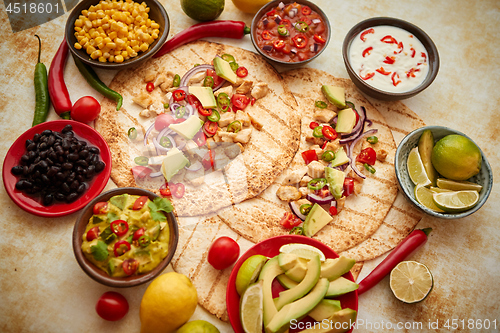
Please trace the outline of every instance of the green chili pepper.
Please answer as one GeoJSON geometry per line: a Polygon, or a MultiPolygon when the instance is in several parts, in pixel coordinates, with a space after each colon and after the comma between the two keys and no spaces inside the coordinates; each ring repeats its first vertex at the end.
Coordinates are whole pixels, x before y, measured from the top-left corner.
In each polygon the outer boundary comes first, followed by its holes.
{"type": "Polygon", "coordinates": [[[303,227],[293,227],[289,233],[290,234],[300,235],[304,235],[304,231],[303,227]]]}
{"type": "Polygon", "coordinates": [[[319,101],[319,100],[315,102],[315,106],[319,108],[323,109],[327,107],[327,103],[323,101],[319,101]]]}
{"type": "Polygon", "coordinates": [[[218,122],[220,119],[220,115],[218,111],[214,109],[212,109],[212,114],[207,117],[207,119],[213,122],[218,122]]]}
{"type": "Polygon", "coordinates": [[[100,93],[106,97],[113,100],[117,102],[117,106],[116,111],[120,110],[123,102],[123,98],[120,94],[106,86],[100,79],[93,69],[89,66],[85,64],[79,59],[73,55],[74,60],[77,67],[82,75],[91,86],[100,93]]]}
{"type": "Polygon", "coordinates": [[[129,139],[133,140],[137,138],[137,129],[136,131],[135,127],[133,127],[128,130],[128,135],[129,139]]]}
{"type": "Polygon", "coordinates": [[[177,110],[176,118],[179,118],[177,119],[184,117],[184,116],[186,112],[186,107],[184,106],[180,106],[177,110]]]}
{"type": "Polygon", "coordinates": [[[350,108],[354,110],[355,110],[355,106],[354,103],[350,102],[351,101],[346,101],[345,104],[346,104],[346,108],[350,108]]]}
{"type": "Polygon", "coordinates": [[[373,174],[376,172],[375,168],[370,165],[366,163],[364,163],[364,166],[366,170],[373,174]]]}
{"type": "Polygon", "coordinates": [[[309,28],[309,25],[306,23],[302,21],[298,21],[294,26],[296,30],[303,33],[307,32],[309,28]]]}
{"type": "Polygon", "coordinates": [[[323,188],[326,184],[326,182],[327,182],[325,178],[315,178],[317,179],[313,179],[308,183],[307,188],[311,190],[319,190],[323,188]]]}
{"type": "Polygon", "coordinates": [[[165,148],[169,148],[172,147],[172,143],[170,139],[166,136],[163,136],[160,140],[159,144],[163,147],[165,148]]]}
{"type": "Polygon", "coordinates": [[[321,138],[323,137],[322,130],[323,126],[318,126],[314,128],[313,132],[313,136],[317,138],[321,138]]]}
{"type": "Polygon", "coordinates": [[[35,67],[34,78],[34,85],[36,96],[36,101],[33,121],[32,126],[45,122],[47,118],[49,110],[50,104],[50,98],[48,90],[48,76],[46,66],[40,62],[41,52],[41,40],[39,36],[35,35],[38,39],[39,43],[38,61],[35,67]]]}
{"type": "Polygon", "coordinates": [[[168,104],[170,103],[165,103],[164,106],[165,109],[168,109],[170,105],[168,104]]]}
{"type": "Polygon", "coordinates": [[[310,211],[312,207],[312,205],[310,204],[304,204],[299,207],[299,209],[300,213],[304,215],[307,215],[310,211]]]}
{"type": "Polygon", "coordinates": [[[134,158],[134,162],[138,165],[144,166],[148,165],[149,159],[148,157],[143,156],[139,156],[134,158]]]}
{"type": "Polygon", "coordinates": [[[194,64],[193,68],[194,67],[196,67],[200,65],[201,64],[198,63],[194,64]]]}
{"type": "Polygon", "coordinates": [[[232,132],[237,133],[242,129],[242,125],[240,121],[236,120],[229,124],[229,126],[227,128],[227,132],[232,132]]]}
{"type": "Polygon", "coordinates": [[[289,32],[285,25],[279,25],[277,29],[277,30],[279,34],[279,35],[284,36],[288,36],[289,34],[289,32]]]}
{"type": "Polygon", "coordinates": [[[180,78],[179,74],[175,74],[173,81],[173,86],[175,87],[179,87],[180,85],[181,78],[180,78]]]}
{"type": "Polygon", "coordinates": [[[233,56],[229,54],[224,54],[220,57],[224,60],[230,63],[233,62],[235,62],[235,60],[234,56],[233,56]]]}
{"type": "Polygon", "coordinates": [[[219,108],[222,112],[227,112],[229,109],[230,103],[230,99],[227,93],[219,93],[219,95],[217,97],[217,104],[219,108]]]}
{"type": "Polygon", "coordinates": [[[138,240],[139,245],[142,247],[147,247],[151,242],[151,238],[147,235],[142,235],[138,240]]]}
{"type": "Polygon", "coordinates": [[[329,162],[335,159],[335,153],[331,150],[326,150],[322,155],[321,157],[324,161],[329,162]]]}
{"type": "Polygon", "coordinates": [[[203,86],[206,87],[214,88],[213,87],[214,85],[214,81],[212,77],[210,76],[206,76],[203,82],[203,86]]]}
{"type": "Polygon", "coordinates": [[[369,142],[371,144],[376,144],[378,141],[378,137],[376,136],[371,136],[367,138],[367,142],[369,142]]]}
{"type": "Polygon", "coordinates": [[[239,65],[235,62],[234,61],[229,63],[231,68],[234,72],[239,68],[239,65]]]}

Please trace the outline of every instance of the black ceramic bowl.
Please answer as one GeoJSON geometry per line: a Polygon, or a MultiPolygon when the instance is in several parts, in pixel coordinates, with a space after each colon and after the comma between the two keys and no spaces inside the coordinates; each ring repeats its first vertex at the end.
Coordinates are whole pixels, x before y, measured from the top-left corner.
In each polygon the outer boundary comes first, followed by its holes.
{"type": "Polygon", "coordinates": [[[305,0],[286,1],[280,0],[275,0],[270,2],[261,8],[255,15],[252,22],[251,27],[251,39],[254,46],[258,53],[268,60],[271,64],[277,64],[288,68],[292,68],[299,67],[317,58],[327,47],[330,39],[331,31],[330,24],[328,18],[322,10],[315,4],[309,1],[305,0]],[[257,25],[261,18],[268,12],[279,5],[280,2],[287,4],[295,2],[299,4],[308,6],[314,11],[319,14],[323,22],[324,22],[327,33],[326,41],[322,49],[313,56],[309,58],[302,61],[292,62],[283,61],[273,57],[269,55],[269,53],[262,50],[257,44],[256,38],[255,34],[257,25]]]}
{"type": "Polygon", "coordinates": [[[139,52],[138,56],[124,61],[122,63],[108,62],[100,62],[91,58],[84,49],[77,50],[74,46],[77,41],[74,28],[75,22],[81,14],[82,10],[90,8],[90,6],[99,4],[100,0],[83,0],[73,9],[68,18],[65,28],[65,39],[71,53],[83,62],[88,65],[103,69],[119,70],[137,65],[152,57],[159,50],[166,40],[168,36],[170,25],[168,14],[162,4],[156,0],[140,0],[145,2],[150,9],[149,18],[153,20],[160,25],[160,33],[158,37],[149,47],[147,51],[143,52],[139,52]]]}
{"type": "Polygon", "coordinates": [[[412,97],[426,89],[432,83],[436,77],[438,72],[440,63],[438,51],[434,43],[428,35],[423,30],[411,23],[400,19],[387,17],[377,17],[365,20],[355,25],[347,34],[344,40],[342,51],[344,62],[348,73],[351,79],[360,90],[367,95],[380,100],[400,100],[412,97]],[[366,29],[383,25],[394,26],[405,30],[409,32],[419,39],[427,51],[428,55],[428,60],[429,70],[427,75],[423,82],[418,86],[411,90],[403,92],[389,92],[375,88],[360,78],[351,66],[349,58],[349,49],[353,39],[361,32],[366,29]]]}

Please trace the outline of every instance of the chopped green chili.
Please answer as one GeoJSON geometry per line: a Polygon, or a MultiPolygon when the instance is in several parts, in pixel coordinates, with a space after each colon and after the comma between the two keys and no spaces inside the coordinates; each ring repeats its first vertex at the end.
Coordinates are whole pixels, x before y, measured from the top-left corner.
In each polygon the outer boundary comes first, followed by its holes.
{"type": "Polygon", "coordinates": [[[294,26],[296,30],[303,33],[307,32],[309,28],[309,25],[303,21],[298,21],[294,26]]]}
{"type": "Polygon", "coordinates": [[[170,139],[166,136],[163,136],[160,140],[159,144],[163,147],[166,148],[170,148],[172,147],[172,143],[170,139]]]}
{"type": "Polygon", "coordinates": [[[169,103],[165,103],[164,106],[165,109],[168,109],[170,107],[169,103]]]}
{"type": "Polygon", "coordinates": [[[325,178],[315,178],[317,179],[313,179],[307,184],[307,188],[311,190],[319,190],[323,188],[326,184],[326,182],[327,182],[325,178]]]}
{"type": "Polygon", "coordinates": [[[221,92],[217,97],[217,104],[223,113],[224,112],[229,111],[223,107],[225,107],[225,106],[229,107],[230,105],[230,99],[227,93],[225,93],[221,92]]]}
{"type": "Polygon", "coordinates": [[[227,132],[232,132],[237,133],[242,129],[242,125],[240,121],[236,120],[229,124],[229,126],[227,128],[227,132]]]}
{"type": "Polygon", "coordinates": [[[356,110],[355,107],[354,103],[350,102],[351,101],[346,101],[345,104],[346,104],[346,108],[350,108],[354,110],[356,110]]]}
{"type": "Polygon", "coordinates": [[[220,57],[224,60],[231,63],[231,62],[235,62],[235,60],[234,56],[233,56],[229,54],[224,54],[220,57]]]}
{"type": "Polygon", "coordinates": [[[293,227],[291,231],[290,230],[289,234],[301,235],[304,235],[304,231],[303,227],[293,227]]]}
{"type": "Polygon", "coordinates": [[[214,82],[213,77],[209,76],[206,76],[203,82],[203,86],[206,87],[208,87],[213,88],[214,84],[214,82]]]}
{"type": "Polygon", "coordinates": [[[186,112],[186,107],[184,106],[180,106],[177,110],[176,118],[179,118],[177,119],[184,117],[184,116],[186,112]]]}
{"type": "Polygon", "coordinates": [[[289,32],[285,25],[279,25],[277,29],[277,30],[279,34],[279,35],[284,36],[288,36],[289,34],[289,32]]]}
{"type": "Polygon", "coordinates": [[[366,170],[373,174],[376,172],[375,168],[370,165],[366,163],[364,163],[364,166],[366,170]]]}
{"type": "Polygon", "coordinates": [[[213,122],[218,122],[220,119],[220,115],[218,111],[214,109],[212,109],[212,114],[207,117],[207,119],[213,122]]]}
{"type": "Polygon", "coordinates": [[[318,126],[314,128],[313,132],[313,136],[317,138],[322,138],[323,136],[322,130],[323,126],[318,126]]]}
{"type": "Polygon", "coordinates": [[[318,100],[318,101],[315,102],[315,106],[319,108],[323,109],[327,107],[327,103],[323,101],[318,100]]]}
{"type": "Polygon", "coordinates": [[[144,166],[148,165],[149,159],[148,157],[144,156],[139,156],[134,158],[134,162],[138,165],[144,166]]]}
{"type": "Polygon", "coordinates": [[[369,142],[371,144],[376,144],[378,141],[378,137],[376,136],[371,136],[367,138],[367,142],[369,142]]]}
{"type": "Polygon", "coordinates": [[[234,72],[239,68],[239,65],[235,62],[231,62],[229,63],[231,68],[234,72]]]}
{"type": "Polygon", "coordinates": [[[321,157],[323,161],[329,162],[335,159],[335,153],[331,150],[326,150],[322,155],[321,157]]]}
{"type": "Polygon", "coordinates": [[[173,86],[175,87],[179,87],[180,85],[181,78],[180,78],[179,74],[175,74],[173,81],[173,86]]]}
{"type": "Polygon", "coordinates": [[[128,135],[129,139],[133,140],[137,138],[137,131],[135,127],[131,127],[128,131],[128,135]]]}
{"type": "Polygon", "coordinates": [[[139,245],[142,247],[147,247],[151,242],[151,238],[147,235],[142,235],[138,240],[139,245]]]}
{"type": "Polygon", "coordinates": [[[304,215],[307,215],[310,211],[312,207],[312,205],[310,204],[304,204],[299,207],[299,209],[300,213],[304,215]]]}

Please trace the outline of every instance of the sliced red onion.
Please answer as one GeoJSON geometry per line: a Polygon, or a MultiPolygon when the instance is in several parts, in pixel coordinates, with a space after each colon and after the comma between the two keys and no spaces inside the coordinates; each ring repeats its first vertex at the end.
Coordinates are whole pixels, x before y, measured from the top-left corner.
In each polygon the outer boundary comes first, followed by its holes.
{"type": "Polygon", "coordinates": [[[196,111],[195,109],[191,104],[187,104],[186,107],[187,111],[184,117],[186,119],[193,115],[193,113],[194,115],[196,111]]]}
{"type": "Polygon", "coordinates": [[[286,5],[282,2],[280,2],[278,6],[280,8],[278,9],[283,9],[285,6],[286,5]]]}
{"type": "Polygon", "coordinates": [[[269,21],[266,17],[263,21],[264,26],[266,26],[269,22],[269,21]]]}
{"type": "Polygon", "coordinates": [[[317,24],[321,23],[321,20],[319,19],[312,19],[312,23],[317,24]]]}
{"type": "Polygon", "coordinates": [[[335,116],[332,121],[333,124],[336,125],[338,120],[338,116],[335,116]]]}
{"type": "Polygon", "coordinates": [[[160,131],[156,138],[157,138],[158,141],[164,136],[169,134],[173,131],[168,127],[165,128],[161,130],[163,131],[160,131]]]}
{"type": "Polygon", "coordinates": [[[372,120],[368,119],[366,119],[367,126],[371,127],[373,123],[372,120]]]}
{"type": "Polygon", "coordinates": [[[324,197],[324,198],[318,195],[312,193],[307,195],[307,199],[312,202],[320,205],[327,204],[331,203],[331,201],[335,198],[331,195],[324,197]]]}
{"type": "Polygon", "coordinates": [[[196,161],[196,162],[192,164],[188,167],[187,165],[185,168],[186,170],[195,172],[196,171],[200,170],[202,167],[203,166],[201,162],[200,161],[196,161]]]}
{"type": "Polygon", "coordinates": [[[214,69],[213,65],[203,64],[199,65],[192,68],[187,72],[185,74],[181,79],[180,84],[180,86],[187,86],[191,78],[195,75],[202,71],[206,72],[207,69],[214,69]]]}
{"type": "Polygon", "coordinates": [[[265,51],[272,51],[273,47],[270,45],[265,45],[261,48],[265,51]]]}
{"type": "Polygon", "coordinates": [[[337,201],[336,200],[332,200],[331,203],[330,207],[335,207],[336,209],[337,205],[337,201]]]}
{"type": "Polygon", "coordinates": [[[344,139],[350,138],[350,140],[341,140],[340,144],[344,144],[349,142],[353,140],[363,132],[366,119],[366,109],[362,106],[358,116],[360,116],[359,120],[351,132],[351,133],[341,135],[341,138],[344,139]]]}
{"type": "Polygon", "coordinates": [[[293,202],[289,202],[289,206],[293,213],[299,218],[303,221],[308,217],[300,212],[300,207],[296,204],[298,203],[291,201],[293,202]]]}
{"type": "Polygon", "coordinates": [[[290,52],[294,54],[297,54],[297,49],[295,48],[291,48],[290,52]]]}
{"type": "Polygon", "coordinates": [[[144,137],[144,141],[143,142],[145,147],[147,144],[147,139],[149,135],[153,129],[155,125],[155,123],[153,123],[147,130],[144,137]]]}
{"type": "Polygon", "coordinates": [[[187,142],[184,140],[182,140],[181,143],[178,144],[177,147],[180,151],[181,150],[186,146],[187,142]]]}
{"type": "Polygon", "coordinates": [[[298,9],[296,8],[292,8],[289,12],[288,16],[291,18],[292,18],[298,13],[298,9]]]}
{"type": "Polygon", "coordinates": [[[162,172],[160,171],[156,172],[153,172],[148,175],[152,178],[155,178],[161,176],[162,176],[162,172]]]}
{"type": "MultiPolygon", "coordinates": [[[[343,164],[335,167],[333,167],[333,168],[340,171],[345,171],[345,168],[346,170],[348,164],[346,163],[343,164]]],[[[332,163],[331,163],[327,166],[332,167],[332,163]]]]}
{"type": "Polygon", "coordinates": [[[161,152],[168,152],[168,151],[173,148],[166,148],[160,145],[156,138],[153,138],[153,143],[158,153],[158,155],[161,155],[161,152]]]}
{"type": "Polygon", "coordinates": [[[281,20],[281,18],[278,14],[275,18],[275,22],[278,24],[280,24],[281,20]]]}
{"type": "Polygon", "coordinates": [[[352,143],[346,146],[347,148],[347,153],[349,161],[349,163],[352,169],[357,175],[363,179],[367,178],[366,177],[357,167],[355,161],[353,157],[353,151],[356,145],[363,137],[367,136],[372,135],[378,132],[378,130],[376,129],[372,129],[359,135],[352,143]]]}
{"type": "Polygon", "coordinates": [[[319,44],[315,43],[314,44],[310,46],[310,51],[316,53],[318,52],[319,48],[319,44]]]}

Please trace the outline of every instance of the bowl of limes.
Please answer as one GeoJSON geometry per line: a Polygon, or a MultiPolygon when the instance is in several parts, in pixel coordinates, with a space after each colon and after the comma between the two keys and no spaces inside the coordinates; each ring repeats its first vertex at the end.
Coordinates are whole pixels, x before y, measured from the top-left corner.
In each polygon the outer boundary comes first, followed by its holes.
{"type": "Polygon", "coordinates": [[[491,191],[493,183],[493,173],[490,165],[485,155],[474,141],[466,135],[458,131],[443,126],[426,126],[413,131],[404,138],[399,145],[396,152],[395,163],[396,174],[399,184],[405,195],[414,205],[429,215],[445,219],[453,219],[462,218],[472,214],[481,208],[487,200],[491,191]]]}

